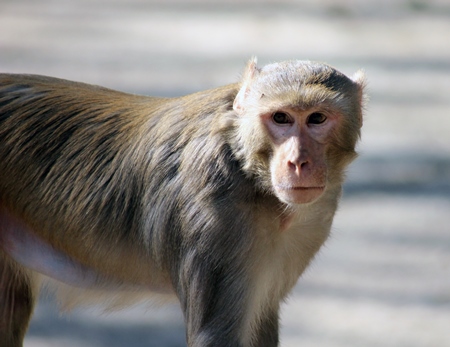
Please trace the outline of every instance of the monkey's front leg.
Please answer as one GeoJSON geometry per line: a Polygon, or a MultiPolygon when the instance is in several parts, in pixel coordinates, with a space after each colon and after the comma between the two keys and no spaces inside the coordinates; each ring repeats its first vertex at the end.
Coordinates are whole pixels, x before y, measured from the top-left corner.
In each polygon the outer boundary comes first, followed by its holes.
{"type": "Polygon", "coordinates": [[[22,342],[33,310],[34,302],[35,297],[32,292],[32,285],[28,276],[18,264],[16,264],[0,251],[0,347],[18,347],[22,346],[22,342]]]}
{"type": "Polygon", "coordinates": [[[257,347],[273,347],[278,346],[279,340],[279,311],[277,307],[276,309],[268,310],[263,316],[260,320],[254,335],[254,338],[252,346],[257,347]]]}
{"type": "MultiPolygon", "coordinates": [[[[252,297],[252,284],[246,268],[225,257],[214,262],[214,257],[205,258],[194,255],[186,259],[180,268],[181,275],[178,293],[185,318],[188,347],[278,347],[278,308],[274,310],[263,310],[262,317],[255,318],[254,309],[260,310],[264,303],[255,303],[252,297]]],[[[245,258],[242,254],[241,258],[245,258]]]]}

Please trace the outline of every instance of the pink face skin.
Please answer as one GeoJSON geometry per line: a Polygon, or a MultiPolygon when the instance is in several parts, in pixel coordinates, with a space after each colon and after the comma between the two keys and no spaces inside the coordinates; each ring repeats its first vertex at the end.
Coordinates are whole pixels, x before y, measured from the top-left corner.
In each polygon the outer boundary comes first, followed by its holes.
{"type": "Polygon", "coordinates": [[[338,116],[319,109],[300,110],[286,108],[262,116],[263,123],[273,141],[274,147],[274,154],[271,160],[271,178],[275,193],[282,202],[289,204],[304,204],[312,202],[321,196],[325,189],[327,176],[327,168],[325,154],[326,145],[332,130],[338,120],[338,116]]]}

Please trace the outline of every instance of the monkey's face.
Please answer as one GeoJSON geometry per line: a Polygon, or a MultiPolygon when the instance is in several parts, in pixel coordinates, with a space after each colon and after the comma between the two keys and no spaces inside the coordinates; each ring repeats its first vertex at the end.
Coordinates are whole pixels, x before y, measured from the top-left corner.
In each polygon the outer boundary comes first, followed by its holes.
{"type": "Polygon", "coordinates": [[[362,120],[364,77],[363,72],[357,73],[352,79],[325,64],[297,61],[270,64],[261,69],[257,69],[255,60],[251,60],[248,65],[240,88],[233,105],[238,121],[238,137],[244,159],[244,170],[254,174],[259,180],[260,185],[267,191],[273,192],[279,200],[289,205],[315,202],[327,189],[342,183],[344,169],[355,157],[355,145],[359,137],[362,120]]]}
{"type": "Polygon", "coordinates": [[[327,170],[326,149],[330,138],[330,134],[336,126],[338,116],[318,108],[314,109],[303,110],[288,108],[284,108],[275,112],[263,115],[261,119],[273,145],[273,154],[270,160],[271,183],[275,194],[282,202],[289,204],[301,204],[313,202],[323,194],[327,184],[327,170]]]}

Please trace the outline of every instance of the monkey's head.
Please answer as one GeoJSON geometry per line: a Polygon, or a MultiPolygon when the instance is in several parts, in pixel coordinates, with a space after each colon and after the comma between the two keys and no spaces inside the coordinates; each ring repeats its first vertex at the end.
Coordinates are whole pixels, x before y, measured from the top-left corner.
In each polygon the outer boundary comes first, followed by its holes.
{"type": "Polygon", "coordinates": [[[345,167],[356,157],[355,146],[359,138],[362,121],[364,74],[360,71],[350,78],[327,65],[305,61],[291,61],[273,64],[260,68],[256,67],[256,59],[252,59],[247,65],[239,91],[234,101],[233,108],[236,114],[236,134],[239,145],[238,155],[244,161],[243,169],[249,174],[253,175],[264,190],[274,194],[281,201],[289,205],[309,203],[319,199],[327,189],[342,183],[345,167]]]}

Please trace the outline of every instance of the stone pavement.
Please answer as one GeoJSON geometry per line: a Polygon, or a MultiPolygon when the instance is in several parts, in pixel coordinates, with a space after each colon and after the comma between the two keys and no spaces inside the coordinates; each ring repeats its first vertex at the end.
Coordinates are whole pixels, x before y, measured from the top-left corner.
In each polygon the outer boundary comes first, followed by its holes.
{"type": "MultiPolygon", "coordinates": [[[[333,227],[333,235],[283,306],[281,346],[331,347],[352,346],[375,347],[450,347],[450,5],[447,0],[312,1],[208,1],[81,0],[76,2],[52,0],[1,0],[0,5],[0,71],[38,73],[97,84],[126,91],[149,94],[178,95],[236,81],[248,57],[257,55],[261,64],[284,59],[307,59],[325,61],[350,74],[360,68],[365,68],[369,80],[368,91],[370,96],[360,149],[361,157],[350,169],[343,201],[333,227]]],[[[53,300],[47,299],[38,305],[25,342],[25,347],[62,346],[111,347],[132,346],[172,347],[185,345],[182,318],[177,306],[157,309],[140,306],[107,315],[99,315],[96,310],[77,309],[67,315],[59,315],[53,300]]]]}

